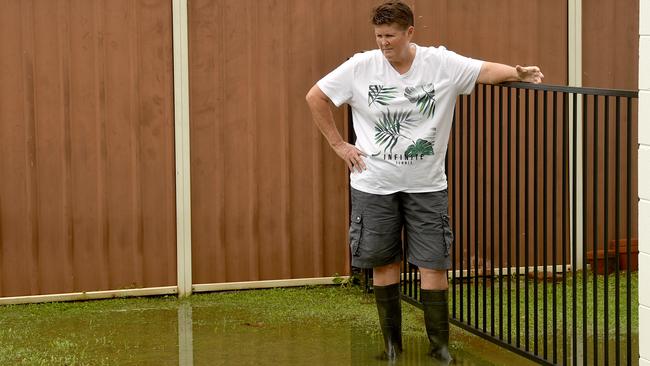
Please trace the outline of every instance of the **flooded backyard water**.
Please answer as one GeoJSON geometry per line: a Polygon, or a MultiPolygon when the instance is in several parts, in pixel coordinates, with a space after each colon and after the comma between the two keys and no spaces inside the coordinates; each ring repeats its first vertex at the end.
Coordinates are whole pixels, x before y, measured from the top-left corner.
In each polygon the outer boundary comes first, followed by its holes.
{"type": "MultiPolygon", "coordinates": [[[[376,359],[383,349],[383,341],[380,335],[369,335],[362,331],[348,326],[320,324],[304,324],[296,323],[288,327],[267,326],[262,323],[250,323],[238,321],[236,316],[223,317],[216,308],[198,308],[180,307],[179,318],[185,321],[192,317],[192,330],[185,328],[188,324],[179,323],[179,360],[181,365],[229,365],[233,364],[250,365],[386,365],[390,363],[376,359]]],[[[456,349],[454,353],[455,360],[454,364],[463,365],[509,364],[513,362],[521,364],[521,358],[508,352],[503,351],[490,344],[479,341],[464,349],[456,349]],[[495,354],[485,357],[486,350],[495,354]]],[[[436,364],[426,354],[429,342],[423,335],[419,337],[405,337],[404,342],[405,351],[395,365],[431,365],[436,364]]]]}
{"type": "MultiPolygon", "coordinates": [[[[0,363],[76,365],[294,365],[436,365],[426,354],[428,342],[423,332],[420,336],[404,336],[405,352],[396,363],[377,360],[383,346],[381,336],[333,319],[276,323],[256,320],[255,309],[234,309],[222,306],[218,303],[203,303],[196,305],[186,301],[167,301],[164,308],[150,307],[102,310],[92,309],[82,313],[64,308],[49,316],[14,316],[0,308],[0,339],[4,344],[0,346],[0,363]]],[[[533,364],[518,356],[452,327],[452,354],[457,365],[518,365],[533,364]]]]}
{"type": "MultiPolygon", "coordinates": [[[[0,306],[0,365],[311,365],[392,365],[377,359],[384,347],[379,330],[374,297],[360,288],[324,287],[277,289],[196,294],[184,300],[173,296],[23,305],[0,306]]],[[[456,365],[530,365],[534,363],[452,325],[450,350],[456,365]]],[[[394,365],[436,365],[427,355],[428,341],[425,334],[422,310],[403,302],[404,353],[394,365]]],[[[604,364],[604,348],[608,346],[610,364],[615,364],[616,347],[620,352],[622,365],[627,363],[625,337],[616,346],[613,329],[610,325],[608,344],[602,336],[598,339],[598,364],[604,364]]],[[[582,324],[576,323],[578,333],[575,358],[580,365],[586,358],[591,365],[594,358],[592,334],[582,337],[582,324]]],[[[638,332],[631,337],[632,365],[638,360],[638,332]]],[[[558,364],[562,363],[563,338],[556,342],[558,364]]],[[[574,363],[570,334],[566,348],[569,354],[567,364],[574,363]]],[[[544,339],[553,340],[540,334],[539,353],[543,352],[544,339]]],[[[588,331],[591,326],[589,316],[586,322],[588,331]]],[[[552,358],[552,345],[547,350],[552,358]]],[[[627,323],[621,322],[623,332],[627,323]]],[[[573,322],[566,329],[571,332],[573,322]]]]}

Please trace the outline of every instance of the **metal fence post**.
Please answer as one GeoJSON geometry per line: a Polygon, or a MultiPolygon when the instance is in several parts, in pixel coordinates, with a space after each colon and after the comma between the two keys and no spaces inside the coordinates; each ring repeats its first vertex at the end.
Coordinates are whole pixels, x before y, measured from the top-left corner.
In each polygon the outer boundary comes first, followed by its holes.
{"type": "Polygon", "coordinates": [[[569,177],[575,177],[576,181],[575,187],[569,184],[569,192],[570,202],[573,202],[575,196],[576,204],[575,210],[570,206],[570,232],[575,232],[575,242],[571,240],[570,251],[576,253],[576,262],[571,264],[573,270],[582,270],[583,257],[582,259],[584,237],[583,228],[583,192],[583,177],[581,173],[583,170],[583,157],[581,153],[583,150],[583,130],[582,123],[583,113],[582,109],[583,101],[582,102],[583,95],[576,95],[576,98],[569,98],[569,108],[568,115],[571,122],[574,118],[577,123],[569,123],[569,151],[575,151],[576,155],[569,161],[569,177]],[[576,146],[574,150],[574,142],[576,146]],[[572,226],[575,222],[575,227],[572,226]]]}

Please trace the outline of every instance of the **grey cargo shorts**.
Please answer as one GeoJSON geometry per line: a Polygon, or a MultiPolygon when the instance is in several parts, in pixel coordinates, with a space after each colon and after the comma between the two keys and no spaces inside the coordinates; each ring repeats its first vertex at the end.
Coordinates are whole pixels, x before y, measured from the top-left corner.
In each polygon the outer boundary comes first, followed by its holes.
{"type": "Polygon", "coordinates": [[[352,266],[360,268],[372,268],[397,262],[402,259],[402,229],[407,245],[407,261],[419,267],[437,270],[446,270],[451,268],[450,252],[452,247],[453,235],[449,222],[447,190],[435,192],[417,193],[399,192],[387,195],[370,194],[351,188],[351,201],[352,205],[350,229],[350,246],[352,258],[352,266]]]}

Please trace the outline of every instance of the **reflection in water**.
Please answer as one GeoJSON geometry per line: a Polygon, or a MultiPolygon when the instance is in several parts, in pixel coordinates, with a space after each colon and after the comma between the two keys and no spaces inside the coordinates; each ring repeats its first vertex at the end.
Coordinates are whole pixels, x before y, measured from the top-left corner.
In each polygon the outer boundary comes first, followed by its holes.
{"type": "MultiPolygon", "coordinates": [[[[397,365],[408,366],[437,365],[427,354],[428,342],[423,331],[421,336],[404,337],[404,352],[396,362],[391,363],[377,359],[383,349],[383,340],[379,334],[370,335],[345,324],[320,322],[284,324],[267,324],[255,319],[255,308],[239,312],[225,311],[217,305],[193,307],[188,303],[182,303],[178,309],[178,364],[182,366],[199,365],[342,365],[376,366],[397,365]]],[[[476,337],[464,335],[452,327],[452,354],[455,365],[524,365],[533,363],[486,341],[480,340],[476,337]],[[454,347],[454,340],[461,342],[462,348],[454,347]]],[[[578,348],[577,358],[580,364],[583,358],[582,344],[578,348]]],[[[593,354],[592,338],[588,337],[588,354],[593,354]]],[[[601,360],[605,343],[599,344],[601,360]]],[[[614,361],[614,350],[610,348],[610,361],[614,361]]],[[[567,344],[570,352],[572,344],[567,344]]],[[[639,349],[636,342],[634,349],[639,349]]],[[[558,359],[563,359],[560,352],[558,359]]]]}
{"type": "Polygon", "coordinates": [[[350,331],[340,327],[320,324],[295,323],[291,324],[268,324],[255,319],[254,309],[239,313],[235,312],[225,312],[217,306],[213,307],[196,307],[192,309],[193,331],[193,360],[196,365],[350,365],[350,331]]]}
{"type": "MultiPolygon", "coordinates": [[[[236,308],[219,301],[199,301],[192,306],[190,301],[134,301],[138,306],[100,306],[90,303],[51,306],[46,316],[33,316],[19,308],[3,308],[0,317],[0,359],[1,364],[17,364],[27,356],[45,360],[63,360],[49,364],[166,365],[362,365],[389,365],[375,358],[383,351],[381,334],[368,334],[350,324],[331,319],[322,319],[316,312],[312,318],[303,306],[299,315],[301,321],[291,322],[292,313],[290,298],[287,304],[277,305],[261,303],[243,308],[236,308]],[[79,310],[67,311],[68,306],[79,306],[79,310]],[[4,350],[11,352],[8,359],[4,350]]],[[[532,363],[495,345],[452,327],[451,340],[451,352],[456,365],[524,365],[532,363]]],[[[435,363],[427,357],[428,344],[423,325],[417,334],[406,333],[404,339],[405,351],[395,365],[431,365],[435,363]]],[[[593,338],[587,337],[586,344],[580,335],[575,359],[581,363],[586,353],[593,360],[593,338]]],[[[638,337],[634,335],[632,363],[638,360],[638,337]]],[[[609,342],[609,363],[614,365],[615,343],[609,342]]],[[[600,362],[604,364],[604,342],[598,345],[600,362]]],[[[626,344],[620,344],[624,365],[626,344]]],[[[40,364],[44,362],[23,361],[27,364],[40,364]]],[[[572,344],[568,343],[568,352],[572,351],[572,344]]],[[[558,345],[565,344],[560,338],[558,345]]]]}
{"type": "MultiPolygon", "coordinates": [[[[315,323],[269,324],[255,320],[255,309],[249,309],[245,312],[226,312],[218,306],[200,306],[192,308],[189,304],[182,304],[178,310],[178,325],[179,365],[355,365],[371,366],[402,365],[437,365],[434,361],[427,356],[428,342],[423,330],[422,336],[412,337],[404,337],[404,352],[396,362],[390,363],[377,359],[383,348],[383,340],[379,334],[370,335],[352,327],[333,323],[313,322],[315,323]]],[[[463,343],[469,348],[462,350],[458,349],[452,350],[455,365],[530,364],[525,360],[484,341],[474,341],[470,346],[464,338],[463,343]]]]}
{"type": "MultiPolygon", "coordinates": [[[[601,332],[598,338],[598,356],[599,364],[628,364],[627,359],[627,346],[626,337],[622,336],[619,344],[620,346],[619,350],[620,356],[619,363],[616,359],[616,344],[614,338],[606,339],[601,332]],[[605,363],[605,347],[608,347],[608,359],[605,363]]],[[[578,332],[576,351],[575,363],[571,354],[573,347],[573,339],[569,338],[567,341],[567,347],[568,351],[567,364],[581,364],[585,363],[585,344],[586,346],[587,361],[592,363],[595,358],[594,347],[594,338],[591,334],[586,337],[586,343],[581,331],[578,332]]],[[[639,342],[638,335],[631,337],[632,343],[632,351],[630,364],[636,364],[639,357],[639,342]]],[[[561,339],[559,343],[558,357],[561,361],[562,357],[562,346],[561,339]]]]}
{"type": "Polygon", "coordinates": [[[193,365],[193,340],[192,317],[192,308],[190,304],[182,302],[178,309],[178,337],[179,353],[178,358],[180,366],[189,366],[193,365]]]}

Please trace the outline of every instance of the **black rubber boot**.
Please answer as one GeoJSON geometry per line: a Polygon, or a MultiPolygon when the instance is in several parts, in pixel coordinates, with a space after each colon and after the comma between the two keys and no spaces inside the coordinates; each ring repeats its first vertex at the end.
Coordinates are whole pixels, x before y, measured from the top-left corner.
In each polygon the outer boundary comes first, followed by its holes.
{"type": "Polygon", "coordinates": [[[374,286],[374,290],[378,312],[379,320],[384,340],[385,348],[385,353],[379,357],[385,360],[395,360],[402,351],[401,318],[401,304],[399,284],[384,286],[374,286]]]}
{"type": "Polygon", "coordinates": [[[448,299],[447,290],[421,290],[421,298],[424,310],[424,315],[426,331],[430,342],[430,348],[429,355],[438,361],[444,364],[449,364],[452,360],[448,347],[449,343],[449,329],[448,306],[448,299]]]}

